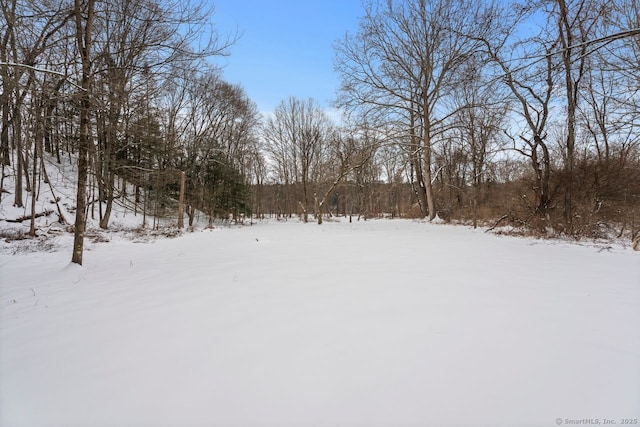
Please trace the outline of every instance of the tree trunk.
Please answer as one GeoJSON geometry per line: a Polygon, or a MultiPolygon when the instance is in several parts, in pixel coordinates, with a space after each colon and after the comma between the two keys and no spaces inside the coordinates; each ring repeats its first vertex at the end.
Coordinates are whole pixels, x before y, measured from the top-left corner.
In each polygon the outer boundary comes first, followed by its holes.
{"type": "MultiPolygon", "coordinates": [[[[305,176],[303,176],[302,183],[303,189],[302,187],[303,195],[303,207],[302,205],[303,213],[303,219],[306,224],[308,221],[308,205],[309,207],[308,198],[308,194],[307,181],[305,176]]],[[[303,172],[303,174],[305,173],[307,172],[303,172]]]]}
{"type": "Polygon", "coordinates": [[[428,218],[430,222],[436,217],[435,205],[432,182],[431,167],[431,155],[432,151],[431,142],[432,131],[431,124],[430,107],[429,100],[427,96],[428,90],[423,90],[422,108],[423,118],[423,132],[424,166],[425,186],[428,211],[428,218]]]}
{"type": "MultiPolygon", "coordinates": [[[[40,123],[36,123],[35,138],[33,146],[33,160],[32,175],[33,183],[32,181],[31,202],[31,216],[29,236],[35,237],[36,233],[35,221],[36,217],[37,186],[37,179],[38,149],[39,143],[41,136],[40,123]]],[[[38,122],[40,121],[40,109],[36,108],[35,116],[38,122]]]]}
{"type": "MultiPolygon", "coordinates": [[[[571,25],[569,21],[569,12],[565,0],[558,0],[560,16],[559,21],[559,33],[563,48],[562,55],[565,77],[567,108],[567,128],[566,151],[566,163],[565,167],[566,177],[566,185],[564,201],[564,218],[567,224],[569,232],[573,233],[572,216],[572,194],[574,162],[575,130],[578,84],[574,80],[572,70],[573,65],[572,62],[574,37],[573,37],[571,25]]],[[[579,76],[577,80],[581,80],[579,76]]]]}
{"type": "Polygon", "coordinates": [[[428,135],[425,130],[424,155],[424,170],[426,195],[428,211],[428,216],[430,222],[436,217],[435,205],[432,182],[431,165],[431,150],[430,139],[428,135]]]}
{"type": "Polygon", "coordinates": [[[472,214],[473,228],[475,229],[477,228],[478,206],[478,186],[474,185],[473,193],[472,208],[472,214]]]}
{"type": "MultiPolygon", "coordinates": [[[[115,174],[111,170],[107,171],[106,198],[106,205],[104,213],[101,215],[100,224],[100,228],[107,230],[109,222],[112,211],[114,196],[115,184],[115,174]]],[[[99,201],[100,205],[103,202],[99,201]]]]}
{"type": "MultiPolygon", "coordinates": [[[[178,215],[178,219],[177,228],[184,228],[184,213],[185,197],[186,175],[184,171],[180,171],[180,189],[179,198],[178,215]]],[[[192,221],[189,222],[192,223],[192,221]]]]}
{"type": "Polygon", "coordinates": [[[540,216],[545,217],[547,214],[548,207],[550,200],[550,154],[545,142],[537,134],[534,138],[534,143],[531,152],[531,160],[533,168],[536,170],[536,186],[537,204],[536,211],[540,216]],[[537,151],[538,147],[540,147],[542,151],[542,158],[541,165],[538,158],[537,151]]]}
{"type": "Polygon", "coordinates": [[[0,162],[6,166],[10,166],[11,162],[10,158],[9,135],[8,133],[9,129],[9,105],[8,100],[9,96],[7,87],[4,87],[4,93],[0,97],[2,100],[2,126],[0,130],[0,162]],[[6,97],[7,101],[4,101],[6,97]]]}
{"type": "MultiPolygon", "coordinates": [[[[20,111],[16,110],[16,115],[12,120],[14,131],[14,139],[16,150],[16,176],[15,185],[14,206],[19,207],[23,207],[23,172],[26,171],[26,167],[23,153],[22,135],[21,128],[20,111]]],[[[30,186],[27,182],[27,191],[30,191],[30,186]]]]}
{"type": "Polygon", "coordinates": [[[314,199],[315,207],[317,222],[320,226],[323,222],[323,216],[322,211],[324,199],[320,203],[316,194],[314,194],[314,199]]]}
{"type": "Polygon", "coordinates": [[[88,156],[90,140],[90,110],[91,106],[90,91],[91,65],[90,51],[94,6],[94,0],[87,0],[86,6],[86,18],[83,27],[83,13],[81,0],[75,0],[75,7],[76,39],[81,58],[82,68],[80,114],[80,131],[78,145],[78,175],[76,205],[76,213],[72,262],[81,265],[83,260],[83,247],[86,224],[86,190],[88,171],[88,156]]]}
{"type": "Polygon", "coordinates": [[[415,174],[417,186],[414,190],[417,196],[421,211],[425,218],[428,214],[428,207],[425,181],[423,172],[422,157],[419,145],[416,141],[417,137],[414,130],[414,123],[412,120],[410,129],[411,147],[411,158],[412,172],[415,171],[415,174]]]}
{"type": "MultiPolygon", "coordinates": [[[[9,138],[9,117],[11,98],[14,89],[9,76],[9,68],[5,65],[0,65],[0,80],[3,86],[2,94],[0,94],[0,107],[2,110],[2,118],[0,132],[0,162],[5,166],[10,166],[11,162],[9,138]]],[[[3,1],[3,8],[7,7],[3,12],[5,19],[6,26],[0,43],[0,61],[8,62],[9,58],[8,54],[10,43],[15,41],[15,37],[12,38],[15,14],[16,3],[15,0],[11,6],[3,1]]]]}

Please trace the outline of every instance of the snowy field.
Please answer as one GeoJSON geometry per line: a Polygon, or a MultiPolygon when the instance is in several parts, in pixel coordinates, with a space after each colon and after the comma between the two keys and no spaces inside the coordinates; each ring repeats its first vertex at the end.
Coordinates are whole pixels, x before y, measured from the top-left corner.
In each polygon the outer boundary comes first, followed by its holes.
{"type": "Polygon", "coordinates": [[[0,258],[0,426],[82,426],[553,426],[581,421],[640,419],[640,254],[622,246],[603,247],[494,236],[466,228],[399,220],[305,224],[295,221],[201,231],[142,244],[113,235],[110,243],[89,244],[83,267],[69,265],[71,237],[62,251],[11,254],[7,243],[0,258]]]}

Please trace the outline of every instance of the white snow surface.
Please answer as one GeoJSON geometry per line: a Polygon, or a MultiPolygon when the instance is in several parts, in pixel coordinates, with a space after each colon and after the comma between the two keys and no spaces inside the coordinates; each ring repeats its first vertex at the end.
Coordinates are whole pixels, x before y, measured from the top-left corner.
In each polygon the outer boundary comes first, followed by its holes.
{"type": "Polygon", "coordinates": [[[249,226],[199,231],[176,238],[138,244],[114,234],[110,242],[90,245],[82,267],[69,264],[70,250],[0,255],[0,426],[82,426],[553,426],[573,420],[640,418],[640,254],[622,246],[603,247],[488,235],[479,230],[406,220],[342,221],[322,224],[265,222],[249,226]]]}

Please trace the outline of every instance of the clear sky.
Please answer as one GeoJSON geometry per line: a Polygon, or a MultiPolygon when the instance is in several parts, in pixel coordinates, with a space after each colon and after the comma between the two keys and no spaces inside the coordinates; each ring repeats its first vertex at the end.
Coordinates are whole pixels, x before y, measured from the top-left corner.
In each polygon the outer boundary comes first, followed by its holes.
{"type": "Polygon", "coordinates": [[[290,96],[304,99],[313,96],[324,108],[329,108],[339,85],[339,79],[333,70],[334,42],[345,35],[346,31],[354,32],[357,28],[359,18],[363,13],[361,0],[211,0],[215,7],[214,23],[221,34],[234,33],[237,29],[241,34],[241,38],[231,49],[231,57],[221,60],[225,63],[224,74],[226,81],[242,85],[251,99],[256,102],[261,112],[272,111],[280,101],[290,96]]]}

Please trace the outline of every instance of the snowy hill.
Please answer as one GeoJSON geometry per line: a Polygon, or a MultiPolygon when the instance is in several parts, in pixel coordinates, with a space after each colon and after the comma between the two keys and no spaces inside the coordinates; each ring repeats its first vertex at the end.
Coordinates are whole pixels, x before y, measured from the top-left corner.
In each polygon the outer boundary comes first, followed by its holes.
{"type": "Polygon", "coordinates": [[[0,254],[0,426],[118,426],[129,425],[184,426],[200,425],[305,426],[319,425],[550,426],[585,419],[636,419],[640,417],[640,263],[637,252],[618,246],[610,248],[500,237],[465,228],[398,220],[324,223],[261,223],[249,228],[207,230],[143,245],[114,233],[109,244],[92,244],[82,267],[70,265],[68,252],[0,254]]]}
{"type": "MultiPolygon", "coordinates": [[[[32,201],[31,192],[24,192],[24,206],[15,207],[14,200],[15,175],[7,173],[3,180],[3,191],[0,195],[0,253],[36,252],[57,250],[66,251],[70,259],[73,239],[73,224],[75,219],[76,195],[76,174],[75,161],[63,157],[62,165],[56,162],[49,155],[45,159],[49,182],[40,181],[36,190],[37,195],[35,206],[35,237],[29,237],[32,213],[32,201]]],[[[90,249],[94,244],[108,242],[115,233],[130,239],[148,240],[160,235],[180,233],[175,227],[177,215],[170,215],[166,217],[154,217],[150,211],[143,215],[144,194],[136,205],[133,195],[134,187],[128,184],[128,195],[119,194],[115,199],[108,230],[102,230],[99,226],[99,205],[96,194],[90,193],[87,220],[87,237],[85,241],[86,248],[90,249]],[[168,231],[166,227],[175,228],[168,231]]]]}

